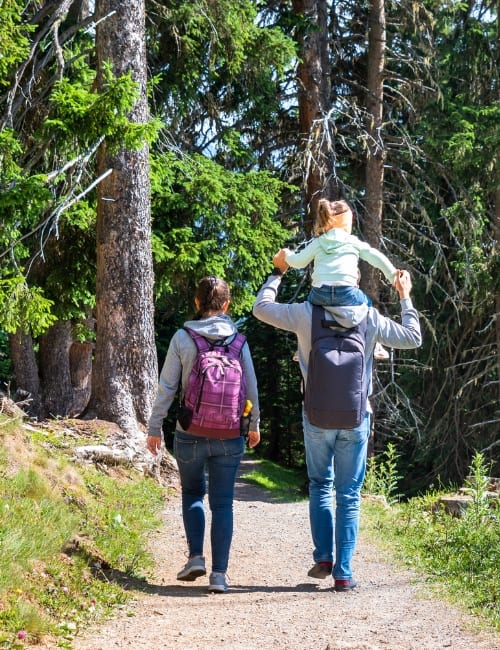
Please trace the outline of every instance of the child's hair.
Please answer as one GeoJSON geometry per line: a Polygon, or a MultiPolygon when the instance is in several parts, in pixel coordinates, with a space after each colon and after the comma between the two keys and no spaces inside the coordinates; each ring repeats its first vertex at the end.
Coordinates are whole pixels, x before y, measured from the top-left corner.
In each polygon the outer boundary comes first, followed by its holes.
{"type": "Polygon", "coordinates": [[[231,298],[229,285],[223,280],[213,275],[209,275],[201,279],[198,285],[195,296],[199,303],[199,309],[196,315],[197,319],[202,318],[205,313],[212,311],[221,311],[224,303],[231,298]]]}
{"type": "Polygon", "coordinates": [[[326,199],[320,199],[318,203],[317,213],[313,228],[314,234],[317,236],[335,227],[342,227],[338,218],[341,215],[346,215],[352,212],[351,208],[347,202],[343,200],[334,201],[330,201],[326,199]]]}

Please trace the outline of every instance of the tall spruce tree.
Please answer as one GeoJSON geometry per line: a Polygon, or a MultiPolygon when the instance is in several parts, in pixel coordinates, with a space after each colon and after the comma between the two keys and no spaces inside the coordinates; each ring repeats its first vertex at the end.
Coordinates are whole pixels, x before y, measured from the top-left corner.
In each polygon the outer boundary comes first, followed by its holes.
{"type": "MultiPolygon", "coordinates": [[[[149,151],[146,141],[141,148],[134,149],[121,145],[115,148],[106,140],[100,145],[97,172],[104,177],[98,188],[97,221],[96,343],[92,379],[92,395],[88,413],[117,423],[126,431],[134,431],[138,423],[146,425],[157,386],[157,361],[154,343],[153,308],[153,270],[152,259],[149,170],[149,151]]],[[[144,0],[135,0],[124,3],[117,0],[98,0],[96,4],[97,31],[96,42],[98,61],[98,90],[105,93],[107,86],[109,66],[115,76],[129,75],[138,86],[138,97],[128,116],[132,123],[146,124],[149,117],[147,97],[145,21],[144,0]]]]}

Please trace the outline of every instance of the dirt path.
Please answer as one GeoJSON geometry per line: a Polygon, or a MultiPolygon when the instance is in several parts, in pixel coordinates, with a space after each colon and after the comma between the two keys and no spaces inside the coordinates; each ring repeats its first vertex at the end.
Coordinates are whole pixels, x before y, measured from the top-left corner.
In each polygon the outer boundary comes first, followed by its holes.
{"type": "MultiPolygon", "coordinates": [[[[207,594],[207,576],[192,583],[177,582],[176,574],[185,561],[185,544],[181,520],[180,497],[176,496],[167,503],[164,513],[165,526],[152,541],[157,562],[156,578],[147,584],[135,603],[103,627],[75,640],[73,646],[77,650],[111,650],[115,648],[134,650],[238,650],[438,650],[500,650],[500,635],[482,633],[474,630],[472,620],[446,604],[426,596],[424,582],[415,582],[414,575],[392,568],[380,553],[361,539],[355,557],[354,566],[359,588],[352,593],[335,593],[329,580],[319,581],[306,577],[312,562],[308,520],[307,503],[273,503],[264,492],[240,480],[237,485],[235,508],[235,530],[229,572],[231,591],[226,594],[207,594]]],[[[242,473],[250,471],[251,460],[242,463],[242,473]]]]}

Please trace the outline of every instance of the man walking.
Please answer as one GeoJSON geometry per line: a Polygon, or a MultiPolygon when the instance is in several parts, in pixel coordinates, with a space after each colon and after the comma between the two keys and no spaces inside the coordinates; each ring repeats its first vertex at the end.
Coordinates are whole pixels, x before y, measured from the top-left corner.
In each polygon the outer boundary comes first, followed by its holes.
{"type": "MultiPolygon", "coordinates": [[[[353,429],[328,429],[316,426],[309,421],[307,413],[303,408],[303,424],[307,471],[309,480],[309,510],[314,564],[307,574],[311,577],[321,579],[333,574],[335,591],[348,591],[358,586],[352,575],[351,562],[358,535],[361,487],[365,476],[367,445],[370,433],[370,407],[368,401],[367,412],[361,424],[353,429]],[[334,482],[336,501],[335,513],[333,506],[334,482]]],[[[352,328],[367,317],[365,349],[365,363],[368,392],[370,396],[373,354],[376,343],[399,349],[411,349],[421,346],[420,320],[410,298],[412,284],[408,271],[398,271],[394,285],[399,294],[401,307],[401,324],[383,316],[375,309],[366,305],[327,307],[325,317],[334,319],[341,327],[352,328]]],[[[289,267],[280,253],[273,257],[274,270],[260,289],[253,307],[254,316],[265,323],[296,334],[298,343],[298,360],[305,387],[307,383],[309,357],[311,346],[312,306],[310,302],[282,304],[276,302],[281,279],[289,267]]],[[[335,386],[325,386],[325,390],[335,391],[335,386]]]]}

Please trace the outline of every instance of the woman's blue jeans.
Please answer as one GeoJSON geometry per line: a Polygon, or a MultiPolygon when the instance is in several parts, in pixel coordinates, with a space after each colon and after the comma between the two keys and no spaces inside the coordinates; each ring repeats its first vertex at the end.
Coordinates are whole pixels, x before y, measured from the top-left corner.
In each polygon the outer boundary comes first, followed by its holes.
{"type": "Polygon", "coordinates": [[[208,499],[212,516],[211,527],[212,571],[226,573],[233,532],[233,503],[236,475],[244,450],[244,438],[220,439],[210,439],[176,431],[174,439],[174,454],[178,463],[182,495],[182,510],[184,526],[190,555],[203,555],[205,524],[204,498],[207,491],[206,471],[208,474],[208,499]]]}
{"type": "Polygon", "coordinates": [[[303,412],[303,420],[307,470],[309,481],[309,510],[311,531],[314,548],[313,555],[314,562],[332,562],[334,579],[348,579],[352,577],[351,560],[356,546],[359,524],[361,489],[365,475],[367,447],[370,430],[370,417],[368,413],[359,427],[351,430],[333,429],[322,429],[311,424],[303,412]],[[335,485],[335,511],[333,502],[335,485]]]}

